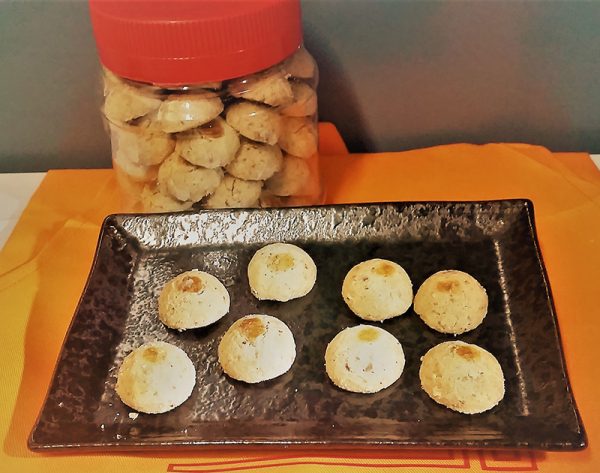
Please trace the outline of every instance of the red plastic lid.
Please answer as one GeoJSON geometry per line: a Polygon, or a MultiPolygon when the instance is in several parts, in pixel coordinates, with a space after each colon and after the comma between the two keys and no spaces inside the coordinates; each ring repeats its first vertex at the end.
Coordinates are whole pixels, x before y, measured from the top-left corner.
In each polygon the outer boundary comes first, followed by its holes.
{"type": "Polygon", "coordinates": [[[230,79],[263,70],[281,61],[294,52],[302,43],[300,0],[89,0],[91,17],[100,58],[105,67],[120,76],[137,81],[166,85],[181,85],[230,79]]]}

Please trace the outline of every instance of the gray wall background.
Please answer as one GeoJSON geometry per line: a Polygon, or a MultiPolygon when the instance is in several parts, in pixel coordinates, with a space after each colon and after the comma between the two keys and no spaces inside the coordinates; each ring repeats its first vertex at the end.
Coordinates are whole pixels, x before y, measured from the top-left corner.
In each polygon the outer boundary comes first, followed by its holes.
{"type": "MultiPolygon", "coordinates": [[[[475,142],[519,141],[545,145],[553,150],[600,151],[600,1],[531,1],[305,0],[303,4],[305,43],[320,65],[319,107],[321,119],[335,122],[352,151],[377,151],[400,150],[454,142],[475,142]]],[[[99,68],[85,1],[0,0],[0,172],[37,171],[53,168],[110,167],[109,146],[99,115],[99,68]]]]}

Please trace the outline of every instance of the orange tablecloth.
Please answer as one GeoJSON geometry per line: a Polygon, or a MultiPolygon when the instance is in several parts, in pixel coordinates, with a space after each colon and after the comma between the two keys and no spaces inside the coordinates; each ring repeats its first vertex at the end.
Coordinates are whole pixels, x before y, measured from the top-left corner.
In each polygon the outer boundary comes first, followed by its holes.
{"type": "Polygon", "coordinates": [[[465,469],[480,471],[600,472],[600,414],[597,399],[600,395],[600,364],[595,361],[600,354],[597,296],[600,292],[600,174],[586,154],[554,154],[536,146],[495,144],[478,146],[460,144],[407,152],[369,155],[344,155],[346,149],[333,127],[322,127],[323,151],[337,155],[324,157],[322,164],[328,203],[411,200],[473,200],[507,198],[530,198],[535,205],[539,237],[554,296],[572,385],[591,445],[583,452],[561,453],[450,451],[288,451],[284,450],[238,451],[199,450],[175,455],[153,454],[40,455],[27,450],[26,440],[43,401],[62,342],[90,268],[100,224],[106,214],[119,211],[119,203],[114,192],[115,179],[111,170],[50,171],[33,197],[0,256],[0,311],[2,323],[0,403],[0,472],[168,472],[193,472],[250,470],[266,467],[273,471],[365,471],[379,469],[416,472],[443,469],[465,469]]]}

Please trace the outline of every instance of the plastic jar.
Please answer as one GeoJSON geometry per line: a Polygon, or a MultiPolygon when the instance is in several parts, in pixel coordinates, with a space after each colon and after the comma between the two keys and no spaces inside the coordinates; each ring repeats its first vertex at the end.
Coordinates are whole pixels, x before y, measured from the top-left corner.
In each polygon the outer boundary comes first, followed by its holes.
{"type": "Polygon", "coordinates": [[[102,110],[111,140],[113,166],[121,188],[128,197],[127,209],[147,212],[176,211],[194,208],[222,208],[318,204],[323,199],[318,170],[317,97],[318,69],[314,60],[302,45],[301,16],[299,0],[224,1],[212,0],[162,1],[120,1],[90,0],[90,12],[103,72],[104,96],[102,110]]]}

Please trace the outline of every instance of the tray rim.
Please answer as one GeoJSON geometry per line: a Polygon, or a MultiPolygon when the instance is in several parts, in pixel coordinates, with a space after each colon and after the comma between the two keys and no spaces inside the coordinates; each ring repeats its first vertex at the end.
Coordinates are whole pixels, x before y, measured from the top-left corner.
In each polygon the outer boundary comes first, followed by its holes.
{"type": "Polygon", "coordinates": [[[515,450],[564,452],[585,450],[589,444],[587,433],[573,392],[566,362],[560,327],[548,274],[543,258],[535,222],[534,202],[528,198],[507,198],[505,199],[398,201],[379,201],[291,207],[221,209],[202,209],[177,212],[143,213],[113,213],[106,216],[101,223],[92,261],[86,281],[62,341],[46,391],[34,423],[27,438],[27,446],[30,451],[41,453],[78,452],[145,452],[173,450],[181,451],[212,448],[225,449],[239,448],[250,449],[265,447],[293,449],[317,449],[321,450],[354,448],[367,450],[372,448],[403,449],[515,450]],[[443,440],[427,443],[419,442],[386,440],[360,441],[355,440],[331,442],[324,440],[241,440],[206,441],[195,439],[188,442],[148,440],[123,443],[113,442],[59,443],[50,444],[36,441],[34,437],[44,413],[67,341],[97,266],[101,251],[101,243],[106,234],[111,221],[127,218],[158,218],[168,216],[179,216],[227,212],[257,211],[272,212],[290,210],[349,207],[431,205],[490,204],[501,203],[520,205],[526,214],[529,234],[534,247],[536,262],[541,274],[551,317],[554,323],[566,396],[573,409],[579,430],[578,443],[558,444],[548,442],[526,443],[499,443],[495,440],[462,441],[458,440],[443,440]]]}

